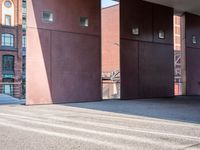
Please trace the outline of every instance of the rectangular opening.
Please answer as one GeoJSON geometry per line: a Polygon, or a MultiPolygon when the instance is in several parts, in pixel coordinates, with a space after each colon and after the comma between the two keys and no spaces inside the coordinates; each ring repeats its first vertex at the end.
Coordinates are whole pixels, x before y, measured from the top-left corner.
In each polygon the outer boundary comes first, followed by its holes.
{"type": "Polygon", "coordinates": [[[83,27],[88,27],[89,25],[89,21],[88,17],[80,17],[80,26],[83,27]]]}
{"type": "Polygon", "coordinates": [[[174,17],[174,70],[175,68],[174,75],[174,90],[175,96],[184,95],[186,92],[186,77],[185,52],[185,40],[184,42],[185,36],[185,29],[184,24],[185,24],[184,20],[184,16],[181,14],[175,14],[174,17]]]}
{"type": "Polygon", "coordinates": [[[102,30],[102,97],[104,100],[109,99],[120,99],[120,34],[120,19],[119,21],[120,15],[119,16],[120,12],[119,2],[118,2],[111,0],[102,0],[101,22],[102,30]]]}
{"type": "Polygon", "coordinates": [[[43,11],[43,21],[48,23],[49,21],[49,23],[53,22],[54,18],[53,13],[48,11],[43,11]]]}

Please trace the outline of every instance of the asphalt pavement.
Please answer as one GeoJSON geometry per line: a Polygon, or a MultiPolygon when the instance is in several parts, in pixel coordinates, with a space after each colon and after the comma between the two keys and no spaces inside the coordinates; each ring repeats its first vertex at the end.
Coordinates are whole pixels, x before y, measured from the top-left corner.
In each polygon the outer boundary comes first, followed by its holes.
{"type": "Polygon", "coordinates": [[[0,105],[0,150],[200,150],[200,97],[181,97],[174,99],[160,99],[142,100],[122,101],[116,100],[88,103],[82,103],[59,105],[27,106],[21,105],[0,105]]]}
{"type": "Polygon", "coordinates": [[[0,105],[11,104],[25,104],[25,100],[18,99],[8,95],[2,94],[0,94],[0,105]]]}

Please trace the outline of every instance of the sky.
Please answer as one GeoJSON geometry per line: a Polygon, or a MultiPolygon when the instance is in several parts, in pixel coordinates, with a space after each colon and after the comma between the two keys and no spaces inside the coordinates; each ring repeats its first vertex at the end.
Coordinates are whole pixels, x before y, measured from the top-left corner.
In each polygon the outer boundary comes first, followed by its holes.
{"type": "Polygon", "coordinates": [[[102,0],[102,8],[108,7],[114,5],[118,4],[119,3],[111,0],[102,0]]]}

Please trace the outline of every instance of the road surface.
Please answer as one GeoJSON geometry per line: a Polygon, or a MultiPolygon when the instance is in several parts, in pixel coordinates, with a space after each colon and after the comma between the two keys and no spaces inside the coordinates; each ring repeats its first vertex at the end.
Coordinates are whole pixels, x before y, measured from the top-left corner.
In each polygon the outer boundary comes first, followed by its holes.
{"type": "Polygon", "coordinates": [[[199,112],[199,106],[196,105],[192,107],[187,103],[179,103],[165,101],[154,100],[148,101],[144,100],[126,101],[113,101],[60,105],[29,106],[17,105],[0,105],[0,150],[200,150],[200,122],[199,118],[192,119],[191,114],[185,114],[185,118],[179,114],[184,113],[184,105],[188,105],[188,110],[185,108],[186,113],[192,108],[195,113],[199,112]],[[176,109],[180,119],[176,116],[172,116],[176,109]],[[171,111],[165,112],[170,105],[171,111]],[[138,110],[142,114],[135,114],[138,110]],[[159,119],[159,108],[161,113],[159,119]]]}

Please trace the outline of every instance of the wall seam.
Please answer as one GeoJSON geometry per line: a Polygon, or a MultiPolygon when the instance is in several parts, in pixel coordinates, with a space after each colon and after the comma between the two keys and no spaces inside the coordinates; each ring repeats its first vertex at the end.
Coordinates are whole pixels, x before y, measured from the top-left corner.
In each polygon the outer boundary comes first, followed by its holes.
{"type": "Polygon", "coordinates": [[[50,43],[51,41],[50,46],[50,85],[51,99],[53,103],[53,95],[52,97],[53,93],[52,95],[53,90],[52,79],[53,81],[52,76],[53,76],[52,73],[52,31],[50,31],[50,43]]]}
{"type": "Polygon", "coordinates": [[[40,30],[38,29],[43,30],[52,31],[64,33],[75,34],[82,35],[91,36],[98,37],[102,34],[98,33],[100,34],[91,34],[85,33],[73,32],[61,30],[57,30],[49,29],[41,28],[37,27],[39,28],[33,27],[26,27],[28,28],[35,29],[40,30]]]}

